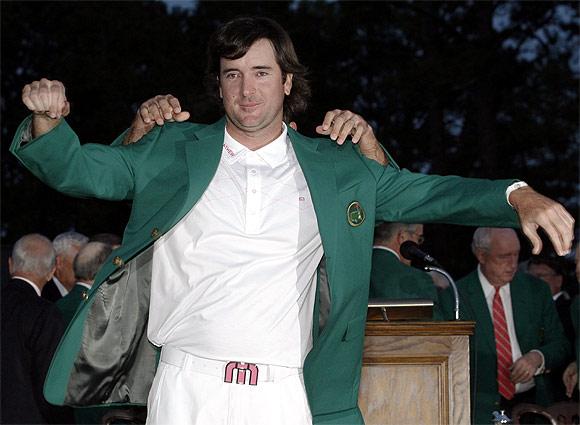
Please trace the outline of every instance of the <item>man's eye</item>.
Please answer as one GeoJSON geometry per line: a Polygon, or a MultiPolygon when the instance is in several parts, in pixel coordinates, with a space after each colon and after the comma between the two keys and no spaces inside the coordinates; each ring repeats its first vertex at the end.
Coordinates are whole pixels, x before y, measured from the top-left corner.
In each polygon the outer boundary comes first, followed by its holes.
{"type": "Polygon", "coordinates": [[[263,77],[268,75],[268,72],[264,71],[260,71],[256,74],[260,77],[263,77]]]}
{"type": "Polygon", "coordinates": [[[235,73],[229,73],[225,75],[225,78],[231,80],[236,78],[237,76],[237,74],[235,73]]]}

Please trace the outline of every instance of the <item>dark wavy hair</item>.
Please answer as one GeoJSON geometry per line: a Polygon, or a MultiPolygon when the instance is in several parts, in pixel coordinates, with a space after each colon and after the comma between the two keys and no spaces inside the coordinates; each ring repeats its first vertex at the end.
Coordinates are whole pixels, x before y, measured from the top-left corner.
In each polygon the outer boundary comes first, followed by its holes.
{"type": "Polygon", "coordinates": [[[219,82],[220,58],[237,59],[245,55],[253,44],[260,39],[268,39],[273,45],[276,60],[282,71],[283,82],[288,74],[293,74],[291,95],[285,96],[283,108],[285,121],[289,121],[297,114],[304,112],[307,108],[311,92],[310,85],[306,78],[307,68],[300,63],[289,35],[278,23],[271,19],[263,17],[239,17],[228,22],[212,34],[208,43],[207,53],[206,86],[211,97],[219,101],[219,82]]]}

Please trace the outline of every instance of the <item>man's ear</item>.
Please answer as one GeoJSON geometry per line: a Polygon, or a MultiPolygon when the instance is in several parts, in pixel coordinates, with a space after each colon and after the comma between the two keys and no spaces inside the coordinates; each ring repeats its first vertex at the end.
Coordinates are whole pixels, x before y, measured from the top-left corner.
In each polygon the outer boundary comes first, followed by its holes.
{"type": "Polygon", "coordinates": [[[479,264],[484,264],[486,263],[487,253],[485,250],[478,248],[477,247],[474,251],[474,254],[477,259],[479,264]]]}
{"type": "Polygon", "coordinates": [[[12,276],[13,274],[13,262],[11,257],[8,258],[8,263],[9,275],[12,276]]]}
{"type": "Polygon", "coordinates": [[[287,74],[286,75],[285,80],[283,84],[284,90],[284,92],[286,96],[290,95],[292,87],[292,84],[293,74],[289,73],[287,74]]]}
{"type": "Polygon", "coordinates": [[[402,245],[401,244],[409,239],[407,236],[405,231],[403,230],[399,230],[396,237],[398,246],[402,245]]]}
{"type": "Polygon", "coordinates": [[[46,282],[50,281],[53,277],[55,272],[56,272],[56,264],[52,269],[48,276],[47,277],[46,282]]]}

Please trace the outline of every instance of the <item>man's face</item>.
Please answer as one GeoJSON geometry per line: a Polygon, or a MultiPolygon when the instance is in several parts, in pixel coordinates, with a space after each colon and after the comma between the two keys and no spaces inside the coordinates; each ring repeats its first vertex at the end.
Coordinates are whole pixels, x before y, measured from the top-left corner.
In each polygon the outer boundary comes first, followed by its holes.
{"type": "Polygon", "coordinates": [[[489,249],[487,250],[478,250],[476,254],[481,267],[482,272],[493,286],[503,286],[511,281],[517,270],[518,261],[520,249],[520,243],[514,231],[510,229],[493,229],[489,249]]]}
{"type": "Polygon", "coordinates": [[[57,263],[55,275],[61,283],[69,289],[73,287],[76,281],[74,273],[73,266],[74,259],[81,247],[82,246],[72,245],[67,252],[62,255],[57,256],[57,263]]]}
{"type": "Polygon", "coordinates": [[[545,281],[550,287],[553,296],[559,292],[560,292],[563,281],[563,276],[558,274],[558,273],[546,264],[530,264],[528,268],[528,273],[545,281]]]}
{"type": "Polygon", "coordinates": [[[414,242],[419,245],[423,244],[424,240],[423,229],[423,225],[419,224],[414,227],[414,230],[406,230],[405,232],[407,236],[408,237],[404,240],[410,240],[414,242]]]}
{"type": "Polygon", "coordinates": [[[283,82],[282,72],[276,60],[273,48],[269,40],[261,39],[255,42],[243,57],[233,60],[221,58],[220,63],[220,93],[228,120],[228,132],[234,136],[242,132],[247,135],[254,133],[267,136],[274,134],[273,138],[280,134],[283,117],[283,106],[284,96],[289,94],[292,86],[292,77],[289,73],[283,82]]]}

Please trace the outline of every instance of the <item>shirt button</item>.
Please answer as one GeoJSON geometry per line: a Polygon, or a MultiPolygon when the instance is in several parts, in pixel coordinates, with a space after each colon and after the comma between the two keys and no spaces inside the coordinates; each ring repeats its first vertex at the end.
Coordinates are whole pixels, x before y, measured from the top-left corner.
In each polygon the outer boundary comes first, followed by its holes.
{"type": "Polygon", "coordinates": [[[250,175],[256,175],[257,173],[258,172],[254,169],[250,169],[252,170],[249,170],[250,175]]]}
{"type": "Polygon", "coordinates": [[[255,194],[256,193],[256,189],[252,189],[251,192],[251,193],[255,194]]]}

